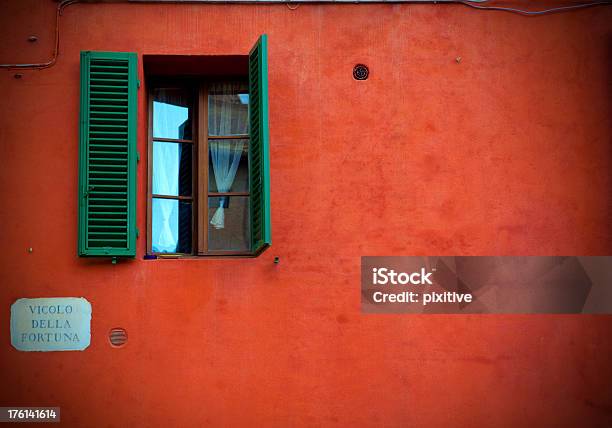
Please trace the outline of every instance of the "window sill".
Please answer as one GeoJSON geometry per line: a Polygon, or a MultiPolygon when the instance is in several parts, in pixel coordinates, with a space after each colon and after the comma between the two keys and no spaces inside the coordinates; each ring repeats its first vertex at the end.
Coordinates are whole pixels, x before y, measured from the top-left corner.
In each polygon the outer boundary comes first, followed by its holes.
{"type": "Polygon", "coordinates": [[[250,252],[245,252],[241,253],[234,253],[230,254],[218,253],[203,254],[199,255],[183,254],[170,254],[166,253],[160,254],[152,253],[154,254],[147,254],[144,258],[144,260],[191,260],[214,259],[224,259],[247,258],[253,258],[258,256],[259,254],[254,253],[250,252]]]}

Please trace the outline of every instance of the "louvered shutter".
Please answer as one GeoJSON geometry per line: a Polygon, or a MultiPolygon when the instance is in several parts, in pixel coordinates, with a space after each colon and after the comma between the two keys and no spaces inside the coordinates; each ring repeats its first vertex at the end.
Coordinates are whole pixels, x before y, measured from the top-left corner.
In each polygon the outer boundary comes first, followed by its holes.
{"type": "Polygon", "coordinates": [[[136,256],[136,165],[137,161],[136,142],[137,108],[137,56],[133,53],[107,52],[81,52],[80,152],[79,157],[79,217],[78,256],[136,256]]]}
{"type": "Polygon", "coordinates": [[[249,120],[250,130],[249,159],[250,171],[249,175],[250,193],[251,239],[251,247],[254,253],[258,254],[266,248],[271,245],[270,187],[269,144],[268,107],[268,76],[267,53],[267,35],[263,34],[259,39],[249,54],[249,120]]]}

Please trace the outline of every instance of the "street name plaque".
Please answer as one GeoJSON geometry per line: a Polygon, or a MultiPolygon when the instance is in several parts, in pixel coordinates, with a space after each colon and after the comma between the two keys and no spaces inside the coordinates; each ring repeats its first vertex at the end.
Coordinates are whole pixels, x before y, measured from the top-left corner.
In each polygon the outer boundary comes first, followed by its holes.
{"type": "Polygon", "coordinates": [[[15,301],[11,307],[10,329],[11,333],[11,344],[19,351],[73,351],[86,349],[90,343],[91,304],[85,298],[66,297],[64,298],[22,298],[15,301]]]}

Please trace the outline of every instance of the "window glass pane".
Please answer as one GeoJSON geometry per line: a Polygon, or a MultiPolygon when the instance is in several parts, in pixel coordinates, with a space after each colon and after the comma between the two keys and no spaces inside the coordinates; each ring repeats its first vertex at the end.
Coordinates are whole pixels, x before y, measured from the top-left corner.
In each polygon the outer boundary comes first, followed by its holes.
{"type": "Polygon", "coordinates": [[[248,139],[224,140],[210,139],[209,144],[209,190],[212,192],[243,192],[249,190],[248,179],[248,139]]]}
{"type": "Polygon", "coordinates": [[[246,251],[250,249],[249,197],[235,197],[209,197],[209,204],[208,233],[208,244],[209,250],[223,250],[246,251]]]}
{"type": "Polygon", "coordinates": [[[218,135],[223,136],[243,134],[248,134],[248,85],[244,82],[213,83],[209,90],[209,96],[208,131],[209,135],[218,135]]]}
{"type": "Polygon", "coordinates": [[[155,194],[173,196],[191,196],[192,192],[192,144],[188,143],[174,143],[153,141],[153,148],[152,192],[155,194]]]}
{"type": "Polygon", "coordinates": [[[153,198],[152,203],[152,251],[163,253],[192,253],[192,206],[191,202],[187,202],[169,199],[153,198]]]}
{"type": "Polygon", "coordinates": [[[192,139],[192,111],[191,107],[192,103],[190,93],[184,89],[173,89],[162,88],[153,90],[153,138],[192,139]]]}

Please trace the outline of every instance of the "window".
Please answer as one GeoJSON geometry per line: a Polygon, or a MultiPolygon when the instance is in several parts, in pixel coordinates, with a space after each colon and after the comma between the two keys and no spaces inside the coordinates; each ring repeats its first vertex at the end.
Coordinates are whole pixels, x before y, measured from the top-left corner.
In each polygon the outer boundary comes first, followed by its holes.
{"type": "MultiPolygon", "coordinates": [[[[262,35],[245,59],[243,73],[217,68],[215,77],[150,81],[149,99],[147,252],[161,254],[257,256],[271,244],[269,166],[267,36],[262,35]]],[[[81,52],[81,103],[79,173],[79,207],[78,256],[119,257],[135,257],[138,234],[136,224],[138,154],[136,150],[138,91],[139,86],[137,53],[81,52]]],[[[204,57],[207,68],[215,64],[215,57],[204,57]]],[[[176,57],[189,64],[194,57],[176,57]]]]}
{"type": "Polygon", "coordinates": [[[250,254],[250,243],[248,129],[248,82],[237,80],[193,80],[180,84],[157,83],[151,88],[151,140],[150,161],[152,165],[150,181],[151,190],[150,211],[151,230],[150,235],[151,253],[210,254],[250,254]]]}
{"type": "Polygon", "coordinates": [[[167,78],[152,79],[149,84],[149,180],[148,221],[148,253],[156,254],[244,256],[255,255],[269,245],[258,243],[256,234],[261,233],[262,208],[270,203],[261,203],[262,194],[270,191],[263,186],[267,179],[262,180],[262,172],[267,173],[267,152],[262,156],[261,129],[267,129],[256,116],[267,107],[251,102],[250,91],[255,91],[255,102],[260,94],[260,81],[249,75],[245,68],[243,77],[167,78]],[[250,129],[258,133],[253,144],[250,129]]]}

